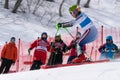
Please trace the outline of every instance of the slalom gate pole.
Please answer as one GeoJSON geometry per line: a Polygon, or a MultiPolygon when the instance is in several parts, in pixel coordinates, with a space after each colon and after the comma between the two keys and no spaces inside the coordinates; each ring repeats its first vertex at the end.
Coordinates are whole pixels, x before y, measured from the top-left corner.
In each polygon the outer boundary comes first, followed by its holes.
{"type": "Polygon", "coordinates": [[[97,50],[95,50],[95,62],[97,59],[97,50]]]}
{"type": "Polygon", "coordinates": [[[92,55],[94,47],[92,47],[90,54],[90,59],[92,56],[92,55]]]}
{"type": "Polygon", "coordinates": [[[76,35],[78,32],[78,27],[76,27],[76,35]]]}
{"type": "Polygon", "coordinates": [[[101,43],[103,46],[103,34],[104,30],[103,32],[103,26],[101,26],[101,43]]]}
{"type": "Polygon", "coordinates": [[[21,57],[22,60],[20,61],[24,62],[24,55],[23,50],[24,52],[23,46],[22,42],[23,43],[21,40],[21,53],[22,59],[21,57]]]}
{"type": "Polygon", "coordinates": [[[16,68],[16,72],[19,72],[19,63],[20,51],[20,44],[21,42],[19,37],[18,46],[18,52],[17,61],[16,68]]]}

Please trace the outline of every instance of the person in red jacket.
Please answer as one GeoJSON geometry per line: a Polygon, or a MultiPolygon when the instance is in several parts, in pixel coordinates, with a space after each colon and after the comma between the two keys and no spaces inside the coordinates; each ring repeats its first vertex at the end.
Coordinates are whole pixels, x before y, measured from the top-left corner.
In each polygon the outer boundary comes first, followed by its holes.
{"type": "Polygon", "coordinates": [[[85,45],[81,46],[80,51],[81,51],[79,55],[77,49],[77,45],[76,41],[79,40],[79,39],[81,35],[81,33],[79,32],[77,32],[76,37],[76,39],[71,41],[70,46],[69,44],[68,49],[72,49],[70,51],[70,55],[67,62],[68,64],[71,63],[79,63],[86,60],[86,58],[84,54],[85,49],[86,51],[86,46],[85,45]]]}
{"type": "Polygon", "coordinates": [[[17,53],[17,48],[15,44],[15,37],[13,37],[11,38],[9,43],[5,44],[1,52],[1,60],[2,60],[0,68],[0,74],[3,73],[8,73],[12,64],[14,64],[17,59],[18,54],[17,53]]]}
{"type": "Polygon", "coordinates": [[[48,41],[47,42],[47,38],[48,36],[46,32],[43,32],[41,35],[41,39],[36,40],[33,42],[28,50],[29,55],[30,53],[30,52],[34,47],[35,49],[33,58],[33,62],[31,67],[30,70],[34,70],[42,68],[41,67],[41,65],[45,64],[47,56],[47,51],[49,51],[50,47],[50,45],[48,41]]]}

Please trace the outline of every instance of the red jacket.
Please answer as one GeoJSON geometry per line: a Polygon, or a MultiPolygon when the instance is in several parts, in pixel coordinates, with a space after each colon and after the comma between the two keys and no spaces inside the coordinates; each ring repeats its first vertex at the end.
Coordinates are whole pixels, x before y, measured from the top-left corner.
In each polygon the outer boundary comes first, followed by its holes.
{"type": "Polygon", "coordinates": [[[31,44],[30,48],[32,49],[35,48],[34,55],[33,61],[34,60],[39,60],[44,64],[45,64],[47,56],[47,51],[49,51],[50,47],[50,45],[48,41],[40,40],[36,40],[31,44]]]}
{"type": "MultiPolygon", "coordinates": [[[[70,48],[71,46],[70,56],[77,56],[76,52],[76,48],[75,47],[71,47],[73,44],[74,40],[72,41],[71,42],[69,46],[70,48]]],[[[84,47],[83,45],[81,49],[85,51],[86,50],[86,46],[84,44],[84,47]]]]}

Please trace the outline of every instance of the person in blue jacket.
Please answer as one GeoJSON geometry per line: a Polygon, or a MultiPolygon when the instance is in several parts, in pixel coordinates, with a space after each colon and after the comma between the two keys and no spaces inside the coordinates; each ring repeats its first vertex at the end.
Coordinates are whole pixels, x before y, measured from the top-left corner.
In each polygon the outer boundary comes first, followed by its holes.
{"type": "Polygon", "coordinates": [[[98,34],[97,28],[95,26],[92,21],[85,13],[81,11],[80,7],[78,5],[74,5],[70,7],[69,10],[70,13],[75,19],[68,22],[60,23],[57,24],[58,28],[64,27],[63,28],[67,27],[71,27],[76,25],[77,27],[81,28],[84,32],[81,36],[79,40],[75,41],[80,45],[78,46],[82,46],[93,41],[97,38],[98,34]]]}
{"type": "Polygon", "coordinates": [[[112,36],[107,36],[106,39],[106,43],[99,47],[101,48],[98,49],[101,54],[100,55],[100,59],[114,59],[115,52],[116,53],[120,52],[119,51],[117,46],[113,43],[113,39],[112,36]]]}

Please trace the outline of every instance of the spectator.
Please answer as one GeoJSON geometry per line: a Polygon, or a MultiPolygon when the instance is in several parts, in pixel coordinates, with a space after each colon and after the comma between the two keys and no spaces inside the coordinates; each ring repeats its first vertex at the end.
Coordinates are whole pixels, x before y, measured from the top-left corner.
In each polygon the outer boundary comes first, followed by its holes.
{"type": "Polygon", "coordinates": [[[50,44],[49,43],[47,40],[48,35],[46,34],[48,33],[44,32],[41,34],[41,39],[36,40],[33,42],[28,50],[29,55],[30,53],[30,52],[34,47],[35,49],[33,58],[33,62],[31,67],[30,70],[34,70],[42,68],[41,67],[41,65],[45,64],[47,56],[47,51],[49,51],[50,44]]]}
{"type": "Polygon", "coordinates": [[[100,59],[113,59],[114,58],[114,54],[119,52],[118,48],[113,42],[112,36],[107,36],[106,39],[106,43],[99,47],[101,48],[98,49],[101,54],[100,55],[100,59]]]}
{"type": "Polygon", "coordinates": [[[14,65],[17,59],[17,55],[18,57],[17,52],[17,48],[15,42],[16,38],[15,40],[15,37],[12,37],[10,40],[10,42],[5,44],[2,50],[1,55],[1,61],[2,59],[0,69],[0,74],[3,73],[8,73],[12,64],[14,65]]]}
{"type": "Polygon", "coordinates": [[[76,41],[80,39],[81,35],[81,33],[79,31],[76,35],[76,40],[72,40],[69,46],[68,45],[68,49],[70,49],[70,55],[67,62],[68,64],[71,63],[79,63],[86,60],[84,53],[86,49],[85,45],[81,46],[77,51],[77,47],[80,47],[78,46],[77,45],[76,41]],[[78,50],[79,50],[79,51],[78,52],[78,50]]]}
{"type": "Polygon", "coordinates": [[[55,37],[55,41],[51,43],[51,53],[50,57],[48,61],[48,65],[51,65],[62,64],[63,60],[63,51],[64,53],[67,49],[67,46],[66,45],[61,38],[61,37],[62,36],[58,35],[56,36],[55,37]]]}

